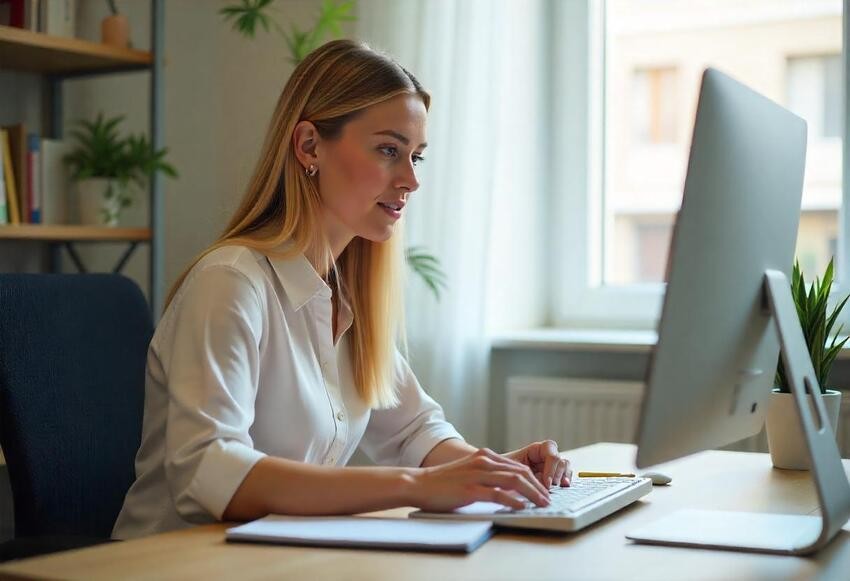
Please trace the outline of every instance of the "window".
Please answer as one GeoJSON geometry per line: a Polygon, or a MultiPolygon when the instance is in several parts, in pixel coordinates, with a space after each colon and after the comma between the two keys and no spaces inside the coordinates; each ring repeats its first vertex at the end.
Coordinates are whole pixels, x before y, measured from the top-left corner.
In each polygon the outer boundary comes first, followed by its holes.
{"type": "Polygon", "coordinates": [[[842,121],[841,92],[841,54],[807,57],[789,57],[787,61],[786,78],[786,98],[788,107],[808,121],[812,136],[819,140],[834,138],[840,138],[842,121]]]}
{"type": "MultiPolygon", "coordinates": [[[[577,109],[579,113],[554,114],[564,136],[554,136],[556,149],[574,152],[564,163],[563,188],[553,190],[564,202],[555,206],[555,226],[571,228],[561,239],[568,247],[561,292],[557,293],[556,322],[567,326],[607,326],[653,328],[660,313],[670,236],[681,201],[700,77],[705,67],[712,66],[730,74],[805,118],[809,126],[809,142],[797,255],[807,276],[821,272],[837,250],[841,254],[847,242],[838,234],[842,194],[842,139],[844,128],[842,0],[702,0],[693,3],[676,0],[584,0],[556,10],[555,18],[574,40],[560,41],[554,63],[555,88],[565,96],[557,105],[577,109]]],[[[845,271],[839,261],[839,285],[845,271]]]]}
{"type": "Polygon", "coordinates": [[[635,141],[640,144],[651,144],[670,143],[676,141],[676,70],[672,68],[646,68],[633,71],[631,102],[632,106],[631,115],[635,141]]]}

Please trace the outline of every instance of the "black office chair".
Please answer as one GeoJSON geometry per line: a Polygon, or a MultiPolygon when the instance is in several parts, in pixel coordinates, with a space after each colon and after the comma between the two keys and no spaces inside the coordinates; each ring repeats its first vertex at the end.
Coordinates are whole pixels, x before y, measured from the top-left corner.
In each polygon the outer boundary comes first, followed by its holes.
{"type": "Polygon", "coordinates": [[[0,445],[5,455],[13,499],[15,538],[0,545],[0,561],[91,545],[108,540],[127,491],[134,479],[134,458],[140,443],[144,396],[144,376],[147,348],[153,332],[149,306],[137,285],[119,274],[0,274],[0,445]]]}

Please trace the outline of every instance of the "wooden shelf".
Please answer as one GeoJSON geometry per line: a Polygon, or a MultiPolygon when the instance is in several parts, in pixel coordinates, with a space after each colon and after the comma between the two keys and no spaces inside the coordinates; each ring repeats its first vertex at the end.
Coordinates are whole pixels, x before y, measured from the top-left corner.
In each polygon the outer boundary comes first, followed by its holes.
{"type": "Polygon", "coordinates": [[[74,38],[51,36],[14,27],[0,26],[0,69],[5,69],[70,76],[81,74],[113,72],[149,69],[153,61],[151,53],[132,49],[124,49],[74,38]]]}
{"type": "Polygon", "coordinates": [[[105,241],[128,242],[145,242],[151,240],[151,230],[147,228],[131,228],[73,225],[52,225],[26,224],[24,225],[8,225],[0,226],[0,240],[21,240],[70,242],[105,241]]]}

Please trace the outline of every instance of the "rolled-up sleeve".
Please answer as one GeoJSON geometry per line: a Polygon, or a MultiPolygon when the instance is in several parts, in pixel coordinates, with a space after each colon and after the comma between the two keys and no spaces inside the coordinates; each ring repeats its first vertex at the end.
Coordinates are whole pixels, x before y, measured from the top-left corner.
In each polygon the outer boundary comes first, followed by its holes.
{"type": "Polygon", "coordinates": [[[181,517],[190,522],[202,521],[210,515],[220,520],[233,495],[249,471],[265,454],[254,449],[249,431],[254,419],[254,408],[259,380],[259,352],[263,329],[263,313],[258,292],[245,275],[227,265],[214,265],[197,272],[185,285],[178,314],[174,320],[172,350],[163,356],[169,396],[166,436],[165,471],[174,504],[181,517]]]}
{"type": "Polygon", "coordinates": [[[438,444],[447,439],[455,438],[463,440],[462,436],[445,418],[441,406],[430,397],[423,389],[403,356],[397,352],[395,374],[400,404],[394,408],[373,410],[360,444],[362,451],[374,462],[379,465],[393,465],[418,467],[430,451],[438,444]]]}

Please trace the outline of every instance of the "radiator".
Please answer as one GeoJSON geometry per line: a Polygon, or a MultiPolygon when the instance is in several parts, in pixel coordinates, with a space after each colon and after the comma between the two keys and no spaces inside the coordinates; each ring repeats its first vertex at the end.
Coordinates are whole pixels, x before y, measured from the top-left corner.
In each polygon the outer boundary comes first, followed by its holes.
{"type": "Polygon", "coordinates": [[[507,449],[515,449],[533,441],[552,439],[557,441],[560,449],[570,449],[601,441],[630,443],[634,441],[644,386],[642,382],[634,382],[528,377],[509,377],[507,383],[507,449]]]}
{"type": "MultiPolygon", "coordinates": [[[[508,378],[506,415],[507,449],[512,450],[534,441],[554,438],[562,451],[598,442],[615,442],[634,443],[644,386],[643,382],[635,382],[517,376],[508,378]]],[[[850,393],[844,393],[842,400],[837,439],[843,459],[850,457],[850,393]]],[[[726,450],[768,452],[766,433],[763,429],[759,434],[723,447],[726,450]]]]}

